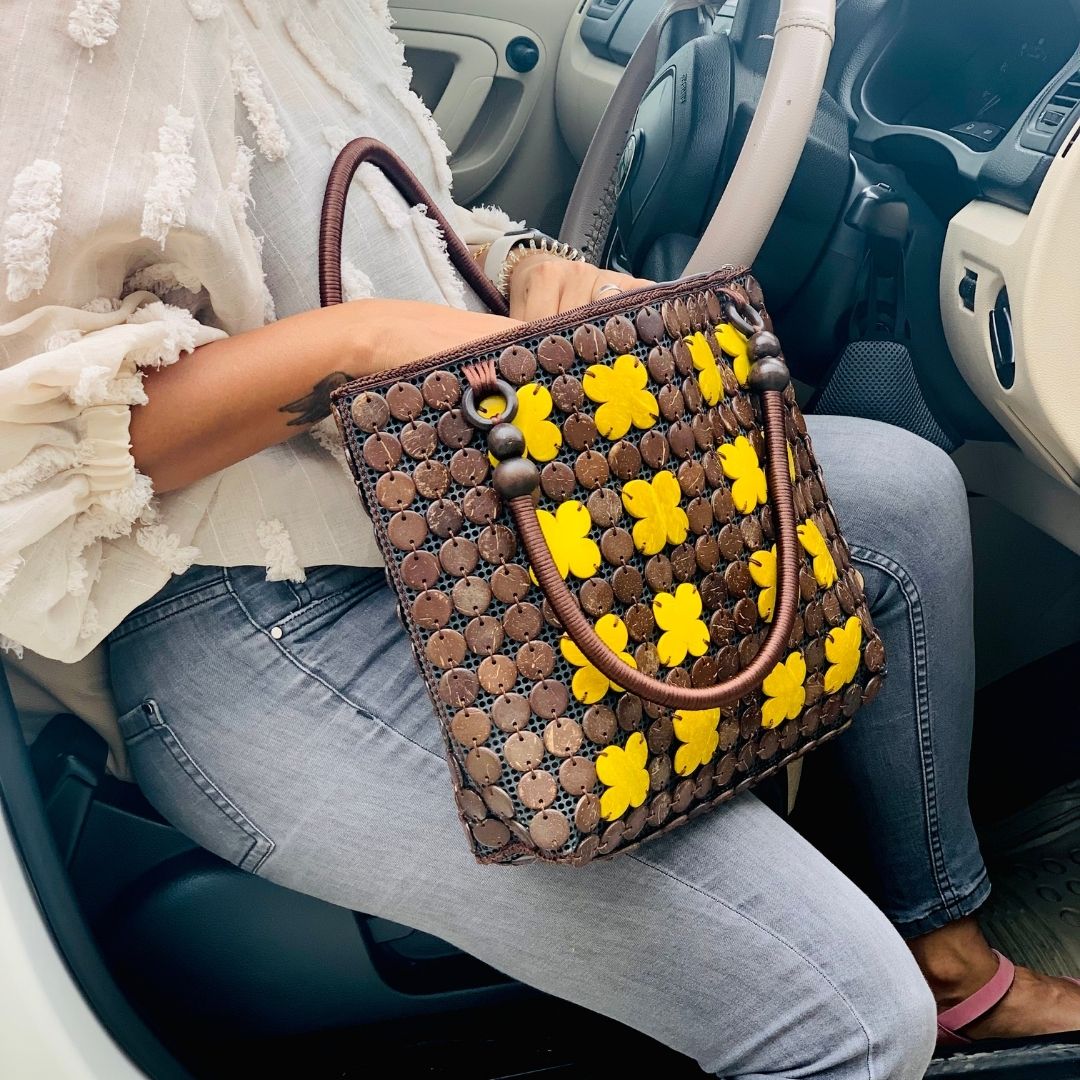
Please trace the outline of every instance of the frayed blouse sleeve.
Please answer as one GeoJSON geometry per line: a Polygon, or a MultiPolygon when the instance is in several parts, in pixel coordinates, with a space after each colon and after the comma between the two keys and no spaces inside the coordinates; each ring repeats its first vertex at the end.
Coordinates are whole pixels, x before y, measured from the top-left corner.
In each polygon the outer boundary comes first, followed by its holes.
{"type": "MultiPolygon", "coordinates": [[[[4,343],[45,335],[41,351],[0,371],[0,632],[10,641],[57,659],[76,659],[99,641],[103,625],[98,613],[99,594],[114,587],[113,575],[102,572],[109,543],[155,524],[151,481],[138,472],[129,448],[130,407],[146,402],[140,373],[146,368],[175,362],[183,354],[224,334],[195,320],[188,311],[166,305],[151,293],[137,292],[127,295],[114,311],[95,313],[58,306],[45,306],[1,328],[4,343]]],[[[188,551],[178,542],[165,570],[186,569],[188,551]]]]}
{"type": "Polygon", "coordinates": [[[472,246],[481,246],[491,243],[507,233],[523,228],[523,223],[512,220],[506,212],[494,206],[479,206],[469,209],[454,204],[452,223],[464,242],[472,246]]]}
{"type": "Polygon", "coordinates": [[[146,402],[142,376],[147,369],[176,362],[204,343],[263,323],[266,297],[257,242],[246,222],[247,183],[253,152],[237,141],[230,81],[230,47],[224,28],[194,22],[184,5],[138,5],[96,34],[73,33],[62,5],[30,4],[0,26],[0,51],[12,58],[0,140],[7,149],[0,159],[0,544],[0,645],[29,648],[53,659],[73,661],[88,653],[125,613],[116,606],[148,597],[195,556],[186,537],[157,522],[150,479],[139,473],[128,444],[130,409],[146,402]],[[173,46],[179,39],[200,46],[200,63],[183,65],[173,46]],[[144,25],[143,8],[155,8],[157,25],[144,25]]]}

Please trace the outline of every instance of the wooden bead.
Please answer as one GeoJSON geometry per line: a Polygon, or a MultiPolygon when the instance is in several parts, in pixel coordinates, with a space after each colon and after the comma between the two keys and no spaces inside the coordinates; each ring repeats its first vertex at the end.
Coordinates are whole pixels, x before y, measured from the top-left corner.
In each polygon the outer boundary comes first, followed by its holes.
{"type": "Polygon", "coordinates": [[[539,470],[532,461],[520,457],[500,462],[494,471],[493,485],[497,493],[505,500],[525,495],[530,495],[539,485],[539,470]]]}

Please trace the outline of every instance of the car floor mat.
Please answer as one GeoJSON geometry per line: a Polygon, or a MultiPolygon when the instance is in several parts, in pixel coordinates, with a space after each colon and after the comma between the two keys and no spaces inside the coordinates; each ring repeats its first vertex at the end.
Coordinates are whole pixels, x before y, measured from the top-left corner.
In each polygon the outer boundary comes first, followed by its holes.
{"type": "Polygon", "coordinates": [[[990,899],[979,912],[979,920],[991,944],[1016,962],[1050,974],[1080,976],[1080,780],[1057,788],[1027,808],[980,832],[993,886],[990,899]]]}

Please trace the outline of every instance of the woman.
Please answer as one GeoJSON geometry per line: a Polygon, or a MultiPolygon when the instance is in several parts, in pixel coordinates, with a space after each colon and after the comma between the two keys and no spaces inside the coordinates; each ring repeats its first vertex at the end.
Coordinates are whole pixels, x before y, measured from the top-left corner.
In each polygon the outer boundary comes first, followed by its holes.
{"type": "MultiPolygon", "coordinates": [[[[860,891],[753,797],[744,797],[632,855],[572,873],[540,865],[511,870],[475,866],[453,820],[439,735],[381,572],[376,547],[326,423],[328,388],[346,376],[387,369],[511,324],[474,310],[431,225],[368,167],[360,169],[346,227],[346,285],[352,302],[318,311],[314,267],[319,200],[333,153],[356,133],[382,138],[406,158],[479,253],[493,276],[501,269],[511,222],[493,210],[467,212],[452,205],[446,149],[409,84],[383,0],[343,3],[177,0],[77,0],[69,12],[23,0],[1,30],[12,62],[2,103],[5,285],[0,382],[0,630],[14,659],[63,692],[63,664],[86,658],[108,636],[112,685],[131,768],[149,797],[181,830],[244,869],[340,904],[393,918],[441,935],[515,977],[641,1028],[723,1076],[921,1077],[934,1041],[934,1005],[952,1007],[989,981],[999,966],[971,917],[989,890],[964,798],[972,695],[971,584],[964,488],[947,457],[904,432],[857,420],[812,420],[813,437],[891,657],[891,688],[839,742],[876,842],[874,897],[911,949],[860,891]],[[931,549],[919,530],[928,517],[939,531],[931,549]]],[[[531,320],[637,282],[544,254],[517,259],[509,284],[512,317],[531,320]]],[[[1011,1035],[1080,1027],[1080,990],[1022,971],[996,1007],[963,1029],[967,1036],[1011,1035]]]]}

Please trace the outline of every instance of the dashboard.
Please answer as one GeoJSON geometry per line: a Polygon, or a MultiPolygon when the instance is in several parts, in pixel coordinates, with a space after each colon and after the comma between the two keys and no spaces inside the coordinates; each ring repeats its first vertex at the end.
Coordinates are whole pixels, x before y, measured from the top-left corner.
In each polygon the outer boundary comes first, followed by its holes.
{"type": "MultiPolygon", "coordinates": [[[[892,165],[929,205],[941,237],[925,245],[928,256],[915,289],[933,288],[934,318],[921,321],[920,330],[945,344],[940,353],[932,340],[923,353],[919,379],[929,401],[946,414],[965,398],[998,424],[1004,435],[964,449],[977,463],[968,485],[994,496],[1080,553],[1080,334],[1076,253],[1080,246],[1080,148],[1073,148],[1080,129],[1080,6],[1075,0],[921,0],[885,1],[861,53],[851,58],[832,84],[852,116],[852,153],[892,165]]],[[[838,11],[838,32],[844,10],[862,0],[847,0],[838,11]]]]}
{"type": "MultiPolygon", "coordinates": [[[[1027,0],[1021,5],[1009,0],[892,0],[878,5],[884,18],[870,25],[862,56],[840,76],[848,81],[840,89],[855,121],[853,148],[909,168],[929,163],[936,173],[933,195],[938,211],[953,213],[973,194],[1028,211],[1052,158],[1080,113],[1080,10],[1077,0],[1027,0]]],[[[838,33],[844,8],[857,2],[848,0],[838,8],[838,33]]]]}
{"type": "Polygon", "coordinates": [[[900,30],[873,65],[862,87],[862,105],[866,113],[889,125],[924,128],[946,133],[975,150],[987,151],[995,147],[1074,52],[1080,29],[1068,0],[1027,0],[1022,7],[1011,0],[963,0],[946,5],[937,0],[913,0],[900,30]]]}
{"type": "MultiPolygon", "coordinates": [[[[907,245],[908,305],[919,385],[932,410],[959,442],[1015,454],[1031,471],[1009,473],[996,450],[982,491],[1009,480],[1015,497],[1000,499],[1080,553],[1080,342],[1080,263],[1080,33],[1079,0],[838,0],[835,42],[822,103],[846,119],[846,138],[819,137],[817,149],[852,161],[850,201],[868,184],[889,184],[909,203],[912,223],[907,245]],[[1052,481],[1052,496],[1039,486],[1052,481]]],[[[808,277],[793,286],[791,306],[779,316],[798,332],[784,339],[802,342],[805,379],[818,384],[844,340],[861,247],[846,224],[851,201],[831,224],[823,223],[808,277]]],[[[660,0],[583,0],[568,36],[560,66],[560,123],[575,154],[583,152],[595,121],[584,118],[589,97],[581,92],[581,72],[620,72],[660,0]]],[[[729,34],[752,78],[760,78],[769,59],[768,36],[780,0],[746,0],[712,7],[714,33],[729,34]]],[[[807,189],[824,201],[822,171],[801,167],[803,206],[791,192],[774,233],[783,235],[785,258],[777,286],[760,273],[775,298],[795,274],[791,251],[806,232],[807,189]]],[[[811,143],[803,165],[812,165],[811,143]]]]}

